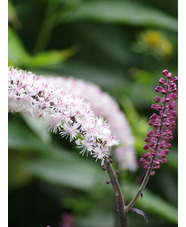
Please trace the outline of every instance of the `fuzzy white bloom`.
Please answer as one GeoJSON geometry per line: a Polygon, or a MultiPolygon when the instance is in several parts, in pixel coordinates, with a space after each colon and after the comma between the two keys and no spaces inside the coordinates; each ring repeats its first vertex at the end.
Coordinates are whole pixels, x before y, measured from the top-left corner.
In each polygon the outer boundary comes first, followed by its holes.
{"type": "Polygon", "coordinates": [[[59,132],[62,137],[69,137],[70,141],[75,140],[79,148],[83,149],[81,153],[91,154],[96,159],[102,159],[102,164],[104,163],[104,159],[109,156],[111,147],[119,144],[118,141],[112,134],[108,124],[101,118],[96,117],[91,109],[89,104],[85,102],[80,98],[74,96],[63,88],[63,86],[58,86],[50,80],[44,77],[38,77],[33,73],[15,69],[9,66],[8,71],[8,100],[9,110],[13,112],[22,112],[38,118],[43,118],[50,130],[51,130],[55,133],[59,132]]]}
{"type": "Polygon", "coordinates": [[[106,120],[107,120],[114,135],[120,140],[120,144],[116,148],[114,154],[120,168],[130,169],[131,170],[135,170],[137,166],[135,153],[134,146],[134,142],[131,130],[125,115],[121,112],[119,107],[115,100],[105,92],[104,92],[97,86],[89,82],[84,81],[79,79],[59,77],[48,77],[48,80],[52,81],[56,88],[62,87],[70,92],[74,95],[78,97],[82,98],[89,103],[92,109],[97,116],[102,116],[106,120]]]}

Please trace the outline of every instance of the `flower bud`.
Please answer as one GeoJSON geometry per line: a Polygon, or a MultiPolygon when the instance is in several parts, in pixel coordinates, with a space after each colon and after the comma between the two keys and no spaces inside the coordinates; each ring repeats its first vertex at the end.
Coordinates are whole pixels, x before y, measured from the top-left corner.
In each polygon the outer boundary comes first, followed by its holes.
{"type": "Polygon", "coordinates": [[[178,82],[178,77],[176,75],[172,80],[174,83],[177,82],[178,82]]]}
{"type": "Polygon", "coordinates": [[[160,78],[159,80],[159,84],[163,85],[164,83],[165,85],[165,79],[164,78],[160,78]]]}
{"type": "Polygon", "coordinates": [[[162,100],[157,96],[155,96],[154,99],[155,102],[158,103],[162,100]]]}
{"type": "Polygon", "coordinates": [[[143,147],[144,150],[147,150],[151,147],[147,144],[145,144],[143,147]]]}
{"type": "Polygon", "coordinates": [[[172,75],[172,73],[169,73],[165,76],[169,79],[171,79],[172,75]]]}
{"type": "Polygon", "coordinates": [[[161,162],[162,164],[166,164],[167,160],[165,158],[161,160],[161,162]]]}
{"type": "Polygon", "coordinates": [[[167,76],[168,74],[168,70],[166,69],[165,68],[162,72],[164,76],[167,76]]]}
{"type": "Polygon", "coordinates": [[[160,86],[156,86],[155,89],[155,91],[160,92],[164,89],[160,86]]]}

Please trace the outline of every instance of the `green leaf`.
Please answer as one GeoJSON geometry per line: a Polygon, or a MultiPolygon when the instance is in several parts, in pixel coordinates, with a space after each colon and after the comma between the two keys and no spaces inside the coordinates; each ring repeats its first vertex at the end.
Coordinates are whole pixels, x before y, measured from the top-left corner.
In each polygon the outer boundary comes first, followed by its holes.
{"type": "Polygon", "coordinates": [[[35,135],[21,122],[18,121],[21,119],[17,119],[15,118],[14,120],[10,118],[9,117],[8,132],[8,147],[11,149],[32,149],[42,145],[41,140],[35,135]]]}
{"type": "Polygon", "coordinates": [[[174,148],[171,148],[170,153],[166,158],[167,158],[167,165],[172,169],[177,172],[178,172],[178,149],[176,147],[172,147],[174,148]]]}
{"type": "Polygon", "coordinates": [[[43,158],[40,158],[27,162],[24,163],[24,167],[25,171],[26,171],[38,178],[46,181],[53,184],[65,186],[74,188],[85,191],[93,187],[97,182],[97,176],[96,178],[97,169],[95,166],[85,160],[76,160],[76,162],[72,161],[61,160],[49,158],[43,158]]]}
{"type": "Polygon", "coordinates": [[[27,63],[29,67],[41,67],[56,64],[68,59],[68,58],[72,56],[77,52],[77,48],[73,47],[65,50],[52,50],[44,52],[39,53],[30,57],[29,59],[29,63],[27,63]]]}
{"type": "Polygon", "coordinates": [[[42,141],[44,143],[49,144],[51,141],[51,135],[47,128],[46,124],[42,121],[42,119],[35,118],[28,115],[21,114],[21,115],[27,124],[31,129],[32,130],[33,130],[42,141]]]}
{"type": "Polygon", "coordinates": [[[123,64],[125,61],[125,65],[130,59],[131,61],[131,55],[127,51],[127,47],[128,47],[127,43],[126,38],[123,34],[123,33],[120,29],[120,28],[113,25],[106,26],[105,24],[100,24],[99,26],[96,24],[81,24],[81,26],[79,29],[81,32],[81,34],[87,43],[93,47],[91,50],[91,55],[95,55],[94,54],[95,51],[99,51],[99,54],[103,54],[105,60],[105,57],[108,65],[108,59],[111,60],[112,66],[116,63],[119,63],[123,68],[123,64]],[[104,38],[107,37],[106,39],[104,38]]]}
{"type": "Polygon", "coordinates": [[[8,147],[9,149],[24,152],[28,152],[26,151],[43,154],[48,157],[56,158],[59,160],[74,161],[78,159],[79,158],[79,154],[70,152],[59,146],[53,142],[49,143],[50,144],[43,143],[41,139],[28,128],[23,124],[21,123],[19,118],[13,118],[15,119],[9,118],[8,131],[8,147]]]}
{"type": "Polygon", "coordinates": [[[21,40],[15,31],[10,27],[8,29],[8,57],[9,65],[13,65],[15,67],[22,66],[31,67],[41,67],[56,64],[66,60],[72,56],[78,51],[77,47],[73,47],[68,49],[62,50],[52,50],[44,52],[39,53],[35,55],[29,55],[25,48],[24,47],[21,40]]]}
{"type": "Polygon", "coordinates": [[[9,65],[13,65],[15,67],[21,66],[29,57],[29,56],[22,43],[19,37],[14,30],[10,27],[8,27],[8,63],[9,65]]]}
{"type": "MultiPolygon", "coordinates": [[[[94,186],[100,182],[100,178],[105,173],[101,173],[99,177],[97,175],[97,167],[98,163],[94,163],[94,160],[90,157],[84,157],[82,158],[78,151],[70,152],[72,151],[65,150],[54,143],[46,144],[42,143],[40,139],[30,131],[28,127],[23,127],[19,121],[13,121],[11,118],[9,121],[9,148],[11,149],[10,154],[14,155],[14,151],[18,155],[18,159],[13,158],[10,167],[17,163],[18,161],[19,169],[18,175],[28,175],[32,177],[36,177],[40,179],[48,182],[52,184],[60,185],[75,188],[81,190],[87,190],[94,186]]],[[[11,172],[13,185],[17,176],[12,176],[14,175],[14,171],[11,172]]]]}
{"type": "Polygon", "coordinates": [[[134,135],[136,151],[141,152],[139,153],[144,153],[143,149],[142,148],[144,144],[144,138],[145,138],[147,133],[150,128],[148,124],[148,120],[144,117],[139,115],[133,104],[130,99],[126,96],[121,96],[120,98],[120,102],[123,109],[132,129],[133,135],[134,135]]]}
{"type": "Polygon", "coordinates": [[[20,187],[24,186],[24,185],[29,183],[32,178],[22,167],[23,160],[19,158],[15,158],[14,156],[9,155],[8,175],[8,184],[9,190],[16,189],[18,189],[20,187]]]}
{"type": "Polygon", "coordinates": [[[158,10],[138,4],[133,2],[121,1],[106,1],[102,0],[102,1],[95,0],[93,1],[84,1],[76,7],[66,19],[68,21],[88,20],[92,21],[96,21],[106,23],[110,23],[127,24],[137,26],[151,26],[165,28],[173,31],[177,31],[178,27],[176,19],[158,10]]]}
{"type": "Polygon", "coordinates": [[[78,226],[85,227],[89,226],[90,227],[113,227],[114,225],[114,214],[113,210],[106,210],[104,206],[101,210],[100,207],[100,203],[99,206],[91,208],[91,212],[90,212],[87,214],[82,215],[82,217],[78,217],[77,220],[77,222],[78,226]]]}
{"type": "Polygon", "coordinates": [[[21,23],[18,18],[15,7],[14,7],[10,1],[10,0],[8,2],[8,18],[9,22],[11,22],[15,29],[20,29],[22,27],[21,23]]]}
{"type": "Polygon", "coordinates": [[[118,76],[117,77],[115,71],[109,70],[111,69],[101,67],[94,64],[90,64],[89,62],[84,61],[79,61],[75,60],[77,61],[67,61],[63,67],[64,68],[60,67],[56,74],[67,75],[71,76],[72,74],[74,78],[76,78],[86,80],[94,83],[99,85],[100,86],[105,89],[109,89],[111,90],[115,87],[120,85],[124,83],[124,78],[123,78],[121,73],[117,73],[118,76]]]}
{"type": "MultiPolygon", "coordinates": [[[[138,207],[144,211],[148,211],[159,216],[164,218],[164,219],[168,220],[173,223],[177,224],[178,222],[178,211],[176,207],[164,200],[160,197],[155,195],[147,189],[146,188],[143,192],[143,198],[138,198],[137,203],[136,201],[135,207],[138,207]]],[[[127,194],[129,199],[132,199],[135,194],[137,191],[138,190],[137,187],[127,187],[124,184],[123,188],[127,194]]]]}

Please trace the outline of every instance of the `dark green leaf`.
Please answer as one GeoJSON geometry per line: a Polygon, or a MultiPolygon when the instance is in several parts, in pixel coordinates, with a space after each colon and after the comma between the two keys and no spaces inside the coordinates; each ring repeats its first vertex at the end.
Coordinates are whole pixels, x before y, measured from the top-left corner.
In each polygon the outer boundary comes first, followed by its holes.
{"type": "Polygon", "coordinates": [[[120,1],[101,1],[96,0],[92,1],[85,1],[78,5],[71,13],[67,19],[67,21],[89,20],[107,23],[111,23],[126,24],[138,26],[152,26],[164,28],[172,30],[177,32],[177,20],[174,18],[156,9],[144,6],[142,4],[138,4],[134,2],[120,1]]]}

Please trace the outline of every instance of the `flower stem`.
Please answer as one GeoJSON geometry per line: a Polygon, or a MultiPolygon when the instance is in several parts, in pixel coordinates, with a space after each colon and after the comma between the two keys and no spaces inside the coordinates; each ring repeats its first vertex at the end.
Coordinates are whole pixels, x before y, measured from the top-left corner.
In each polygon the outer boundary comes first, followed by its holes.
{"type": "Polygon", "coordinates": [[[120,227],[127,227],[127,218],[125,210],[125,204],[123,196],[118,180],[112,167],[109,160],[107,158],[105,161],[106,165],[106,169],[108,173],[110,180],[111,183],[113,187],[115,195],[117,207],[117,210],[119,219],[120,227]]]}
{"type": "Polygon", "coordinates": [[[145,176],[139,188],[137,193],[130,203],[125,207],[125,211],[127,214],[132,207],[133,207],[136,202],[138,198],[141,194],[148,182],[151,175],[151,173],[153,166],[153,160],[152,160],[148,170],[147,171],[145,176]]]}

